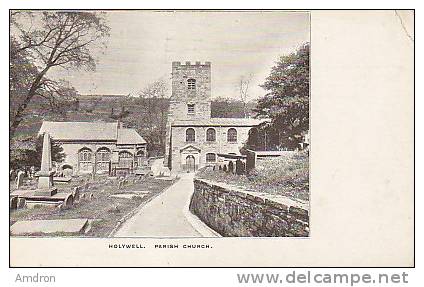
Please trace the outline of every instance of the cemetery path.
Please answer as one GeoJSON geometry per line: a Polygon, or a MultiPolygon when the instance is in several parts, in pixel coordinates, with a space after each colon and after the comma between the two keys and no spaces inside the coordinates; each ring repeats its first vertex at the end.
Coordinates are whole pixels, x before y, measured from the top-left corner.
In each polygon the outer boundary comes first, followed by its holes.
{"type": "Polygon", "coordinates": [[[121,228],[115,233],[114,237],[192,237],[217,236],[199,220],[196,216],[192,215],[188,209],[188,204],[194,190],[193,179],[194,174],[181,174],[178,181],[161,194],[148,203],[138,212],[131,218],[125,222],[121,228]]]}

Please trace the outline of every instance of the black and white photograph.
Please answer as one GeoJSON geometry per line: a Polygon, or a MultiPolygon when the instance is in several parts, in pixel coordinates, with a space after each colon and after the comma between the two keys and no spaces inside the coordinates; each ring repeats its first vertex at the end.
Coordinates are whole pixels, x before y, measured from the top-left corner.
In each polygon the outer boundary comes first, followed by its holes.
{"type": "Polygon", "coordinates": [[[64,237],[309,237],[309,155],[310,151],[309,94],[310,16],[308,12],[174,11],[29,11],[11,10],[10,18],[10,236],[64,237]]]}

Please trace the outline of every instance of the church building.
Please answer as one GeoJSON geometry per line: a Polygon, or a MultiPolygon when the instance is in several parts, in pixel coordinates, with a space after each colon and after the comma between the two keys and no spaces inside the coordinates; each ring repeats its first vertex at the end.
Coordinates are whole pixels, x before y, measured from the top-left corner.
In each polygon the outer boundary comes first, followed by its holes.
{"type": "Polygon", "coordinates": [[[247,140],[250,129],[259,124],[264,120],[248,118],[211,118],[211,63],[207,61],[203,64],[199,62],[193,64],[189,62],[182,64],[178,62],[172,62],[172,91],[167,126],[166,149],[166,161],[172,172],[193,171],[206,165],[217,163],[217,154],[221,153],[234,154],[240,154],[239,150],[247,140]]]}
{"type": "Polygon", "coordinates": [[[109,123],[105,122],[61,122],[43,121],[38,135],[41,135],[47,132],[55,143],[59,144],[63,149],[65,157],[59,168],[68,174],[75,174],[92,173],[94,169],[98,173],[110,173],[114,170],[121,170],[127,172],[132,172],[136,169],[147,164],[147,143],[138,133],[135,129],[125,128],[120,123],[116,122],[109,123]]]}

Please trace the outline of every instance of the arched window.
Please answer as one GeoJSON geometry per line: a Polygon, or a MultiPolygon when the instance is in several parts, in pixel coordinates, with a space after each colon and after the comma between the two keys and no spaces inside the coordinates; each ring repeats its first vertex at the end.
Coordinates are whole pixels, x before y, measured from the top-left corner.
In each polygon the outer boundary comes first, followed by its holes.
{"type": "Polygon", "coordinates": [[[196,88],[196,80],[194,79],[188,79],[187,81],[187,85],[189,90],[195,90],[196,88]]]}
{"type": "Polygon", "coordinates": [[[119,163],[119,167],[133,168],[133,157],[132,153],[131,153],[127,151],[122,151],[118,153],[119,163]]]}
{"type": "Polygon", "coordinates": [[[103,148],[99,148],[96,153],[97,159],[96,157],[97,163],[97,169],[100,171],[105,171],[109,170],[109,164],[111,153],[110,149],[109,149],[105,147],[101,147],[103,148]]]}
{"type": "Polygon", "coordinates": [[[92,150],[88,148],[84,147],[85,148],[80,149],[78,153],[78,161],[79,169],[82,171],[91,171],[92,169],[92,150]]]}
{"type": "Polygon", "coordinates": [[[123,152],[119,152],[119,157],[120,161],[122,159],[132,159],[133,156],[132,153],[131,153],[127,151],[121,151],[123,152]]]}
{"type": "Polygon", "coordinates": [[[92,153],[91,149],[87,148],[82,148],[79,152],[79,160],[82,162],[91,162],[91,159],[92,153]]]}
{"type": "Polygon", "coordinates": [[[186,142],[194,142],[195,140],[195,130],[192,128],[188,128],[186,131],[186,142]]]}
{"type": "Polygon", "coordinates": [[[206,161],[207,163],[211,163],[216,162],[216,154],[214,153],[207,153],[206,156],[206,161]]]}
{"type": "Polygon", "coordinates": [[[208,128],[206,132],[206,141],[211,142],[215,142],[216,140],[216,133],[215,129],[211,128],[208,128]]]}
{"type": "Polygon", "coordinates": [[[229,130],[228,128],[227,137],[227,142],[237,142],[237,130],[234,128],[230,128],[229,130]]]}
{"type": "Polygon", "coordinates": [[[97,150],[97,161],[100,162],[109,161],[110,159],[110,155],[111,151],[107,148],[106,147],[102,147],[97,150]]]}

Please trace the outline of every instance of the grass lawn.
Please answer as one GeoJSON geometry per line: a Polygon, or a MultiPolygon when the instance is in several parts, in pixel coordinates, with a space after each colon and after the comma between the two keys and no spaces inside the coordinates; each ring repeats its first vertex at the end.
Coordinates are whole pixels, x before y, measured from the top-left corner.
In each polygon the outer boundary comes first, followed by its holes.
{"type": "MultiPolygon", "coordinates": [[[[72,207],[65,209],[46,207],[40,207],[32,209],[19,209],[10,212],[10,226],[17,221],[24,220],[62,219],[85,218],[91,220],[91,228],[83,237],[107,237],[123,217],[136,209],[141,205],[149,201],[175,182],[173,181],[168,181],[147,177],[144,181],[126,185],[122,188],[118,190],[118,183],[100,179],[91,186],[87,192],[82,192],[81,194],[93,194],[94,198],[90,200],[87,197],[75,203],[72,207]],[[131,193],[135,194],[134,191],[149,191],[146,195],[136,196],[130,199],[110,197],[110,195],[121,193],[131,193]]],[[[61,186],[57,185],[60,192],[61,186]]],[[[62,185],[62,191],[66,185],[62,185]]]]}
{"type": "Polygon", "coordinates": [[[309,201],[309,158],[308,153],[300,152],[291,155],[287,155],[275,158],[262,159],[258,160],[255,170],[251,171],[249,175],[237,175],[217,170],[214,171],[209,168],[202,169],[197,173],[196,177],[239,186],[254,191],[278,195],[283,195],[293,199],[299,199],[305,201],[309,201]]]}

